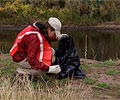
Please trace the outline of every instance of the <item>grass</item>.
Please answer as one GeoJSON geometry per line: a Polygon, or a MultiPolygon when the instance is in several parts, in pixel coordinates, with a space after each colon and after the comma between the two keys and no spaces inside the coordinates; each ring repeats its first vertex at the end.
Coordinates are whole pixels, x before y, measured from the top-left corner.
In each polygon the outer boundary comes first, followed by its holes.
{"type": "Polygon", "coordinates": [[[4,55],[1,54],[0,57],[1,55],[0,60],[0,75],[3,76],[8,75],[6,76],[11,76],[11,75],[15,70],[18,66],[15,64],[14,63],[12,60],[12,57],[11,59],[10,55],[3,57],[4,55]]]}
{"type": "Polygon", "coordinates": [[[48,76],[42,76],[46,79],[49,79],[45,82],[38,80],[39,81],[28,80],[30,79],[26,76],[22,77],[18,75],[14,76],[13,73],[16,69],[18,66],[13,62],[11,57],[10,55],[2,54],[0,56],[0,100],[74,100],[92,100],[92,94],[88,93],[91,91],[91,88],[86,86],[84,83],[80,82],[77,83],[79,84],[75,84],[73,79],[71,79],[71,80],[67,78],[62,80],[57,80],[56,77],[48,76]],[[88,95],[89,94],[91,95],[88,95]]]}
{"type": "Polygon", "coordinates": [[[91,70],[91,66],[90,65],[85,63],[81,63],[80,67],[86,72],[89,73],[91,70]]]}
{"type": "Polygon", "coordinates": [[[118,85],[114,85],[112,86],[111,87],[111,88],[106,94],[111,96],[114,97],[115,100],[118,100],[120,97],[120,86],[118,85]]]}
{"type": "Polygon", "coordinates": [[[96,83],[95,86],[96,90],[98,87],[98,89],[102,88],[106,89],[110,89],[111,87],[111,85],[103,82],[99,82],[101,83],[96,83]]]}
{"type": "Polygon", "coordinates": [[[91,85],[95,84],[96,81],[88,77],[87,76],[84,80],[85,85],[86,84],[90,84],[91,85]]]}
{"type": "Polygon", "coordinates": [[[108,75],[114,75],[118,73],[113,69],[109,69],[104,72],[108,75]]]}
{"type": "Polygon", "coordinates": [[[73,86],[71,82],[69,81],[63,85],[58,86],[58,82],[57,80],[52,82],[53,83],[52,86],[48,83],[47,82],[43,85],[42,81],[40,84],[40,82],[36,83],[36,85],[36,89],[35,86],[34,88],[35,84],[31,81],[27,79],[29,78],[25,77],[24,76],[23,80],[18,79],[20,78],[16,78],[17,80],[12,83],[9,78],[3,81],[3,83],[0,90],[0,99],[3,100],[74,100],[72,99],[79,100],[91,100],[91,97],[86,94],[89,92],[89,89],[82,84],[79,84],[79,87],[77,84],[73,86]],[[78,91],[79,89],[83,91],[79,91],[79,94],[78,91]]]}
{"type": "MultiPolygon", "coordinates": [[[[101,86],[100,84],[99,87],[96,88],[96,90],[95,90],[95,95],[94,96],[98,97],[99,99],[100,95],[103,95],[104,94],[105,95],[111,96],[113,98],[113,100],[119,100],[120,97],[120,86],[119,85],[109,85],[109,84],[107,84],[110,88],[105,88],[103,86],[107,87],[104,85],[101,86]]],[[[104,84],[106,84],[105,82],[104,84]]],[[[103,83],[102,83],[103,84],[103,83]]]]}
{"type": "Polygon", "coordinates": [[[81,68],[85,71],[87,70],[88,65],[86,64],[81,64],[81,68]]]}
{"type": "Polygon", "coordinates": [[[111,59],[109,60],[108,60],[98,64],[93,64],[93,66],[100,67],[102,67],[113,66],[117,65],[117,63],[111,59]]]}
{"type": "MultiPolygon", "coordinates": [[[[114,99],[112,100],[119,98],[120,96],[120,86],[118,85],[112,85],[107,83],[101,82],[98,81],[97,78],[89,76],[90,75],[92,75],[93,71],[93,66],[89,65],[90,64],[82,63],[81,66],[82,68],[88,76],[84,79],[83,80],[75,79],[74,78],[70,79],[66,78],[66,79],[59,80],[54,76],[55,77],[51,76],[44,75],[43,77],[48,80],[44,82],[40,80],[35,81],[31,80],[29,80],[27,76],[26,76],[22,78],[21,77],[16,75],[15,77],[13,74],[14,72],[18,66],[13,62],[11,56],[7,54],[1,54],[0,57],[0,100],[93,100],[93,95],[95,95],[97,99],[100,95],[108,95],[113,97],[114,99]],[[95,88],[90,88],[93,87],[95,88]]],[[[110,75],[116,75],[120,73],[114,73],[117,71],[113,69],[106,69],[110,67],[106,67],[105,74],[110,75]]],[[[116,64],[116,62],[109,60],[102,63],[106,65],[104,66],[116,64]]],[[[96,73],[94,74],[98,76],[98,74],[96,73]]]]}

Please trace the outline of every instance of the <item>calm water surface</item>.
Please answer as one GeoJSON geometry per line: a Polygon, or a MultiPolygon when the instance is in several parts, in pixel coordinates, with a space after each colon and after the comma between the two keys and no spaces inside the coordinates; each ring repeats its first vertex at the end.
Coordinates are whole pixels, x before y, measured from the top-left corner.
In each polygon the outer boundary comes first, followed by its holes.
{"type": "MultiPolygon", "coordinates": [[[[88,31],[72,30],[73,31],[69,30],[63,30],[62,33],[70,34],[72,36],[80,58],[86,58],[100,60],[108,60],[112,58],[112,59],[116,58],[120,58],[120,32],[102,32],[88,31]]],[[[9,53],[9,51],[14,42],[16,35],[21,31],[10,30],[12,31],[8,30],[0,30],[0,53],[9,53]]],[[[55,48],[56,48],[58,43],[59,42],[56,42],[51,45],[55,48]]]]}

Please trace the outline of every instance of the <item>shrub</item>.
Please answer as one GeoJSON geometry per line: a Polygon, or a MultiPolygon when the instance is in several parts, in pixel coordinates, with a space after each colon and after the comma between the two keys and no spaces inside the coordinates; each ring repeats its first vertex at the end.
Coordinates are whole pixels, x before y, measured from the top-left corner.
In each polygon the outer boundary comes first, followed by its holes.
{"type": "Polygon", "coordinates": [[[112,1],[98,0],[65,0],[59,1],[61,0],[56,1],[52,0],[47,1],[31,0],[7,0],[3,0],[1,1],[0,2],[0,16],[3,20],[0,23],[5,24],[9,23],[12,24],[27,24],[37,20],[41,21],[45,21],[46,20],[50,17],[52,16],[57,17],[61,19],[63,23],[68,24],[74,24],[81,25],[79,24],[85,25],[94,24],[103,22],[108,21],[119,21],[120,17],[119,11],[120,12],[119,7],[120,9],[119,4],[120,2],[116,1],[112,1]]]}

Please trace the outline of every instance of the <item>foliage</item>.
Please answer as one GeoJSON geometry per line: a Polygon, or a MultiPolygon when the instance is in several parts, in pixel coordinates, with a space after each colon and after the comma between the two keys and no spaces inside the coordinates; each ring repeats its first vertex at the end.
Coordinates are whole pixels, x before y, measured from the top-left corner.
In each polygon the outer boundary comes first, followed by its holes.
{"type": "Polygon", "coordinates": [[[120,5],[119,7],[120,2],[118,1],[113,1],[95,0],[56,0],[58,1],[50,0],[46,1],[42,0],[1,0],[0,3],[0,16],[2,20],[0,22],[2,24],[15,24],[19,25],[24,24],[28,24],[33,22],[37,20],[38,21],[47,21],[48,18],[52,16],[54,16],[60,18],[64,24],[73,24],[80,25],[80,24],[84,25],[88,24],[93,24],[100,23],[106,21],[119,21],[120,19],[120,5]]]}

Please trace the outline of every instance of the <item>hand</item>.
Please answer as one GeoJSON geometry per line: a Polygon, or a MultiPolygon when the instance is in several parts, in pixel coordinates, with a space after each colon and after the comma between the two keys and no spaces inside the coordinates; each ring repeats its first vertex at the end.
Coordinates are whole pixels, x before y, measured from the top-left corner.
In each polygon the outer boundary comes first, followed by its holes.
{"type": "Polygon", "coordinates": [[[61,70],[61,69],[59,65],[52,65],[54,66],[49,66],[48,74],[49,73],[58,74],[61,70]]]}

